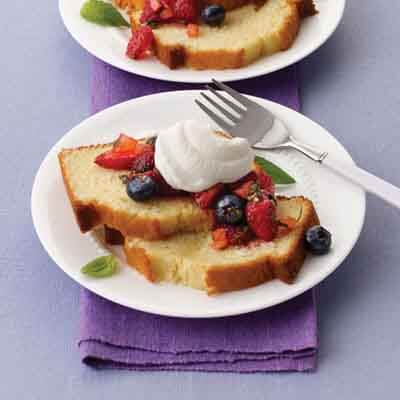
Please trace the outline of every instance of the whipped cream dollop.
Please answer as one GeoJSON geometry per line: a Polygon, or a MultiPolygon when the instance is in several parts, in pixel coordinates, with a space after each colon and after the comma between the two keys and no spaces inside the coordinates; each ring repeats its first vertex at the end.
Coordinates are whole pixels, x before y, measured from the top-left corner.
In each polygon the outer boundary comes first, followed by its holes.
{"type": "Polygon", "coordinates": [[[169,128],[159,132],[155,147],[155,165],[167,183],[175,189],[191,192],[199,192],[205,190],[218,183],[233,183],[251,171],[254,154],[247,140],[242,138],[232,138],[216,132],[210,125],[191,120],[179,122],[169,128]]]}

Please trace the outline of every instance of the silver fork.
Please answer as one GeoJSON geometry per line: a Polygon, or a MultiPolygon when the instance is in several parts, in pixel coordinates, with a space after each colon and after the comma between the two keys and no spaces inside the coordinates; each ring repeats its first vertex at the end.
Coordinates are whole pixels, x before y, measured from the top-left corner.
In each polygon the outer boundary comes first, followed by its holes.
{"type": "Polygon", "coordinates": [[[219,126],[224,130],[234,136],[246,138],[254,148],[264,150],[274,150],[286,148],[295,149],[315,161],[328,167],[343,177],[367,191],[373,193],[395,207],[400,208],[400,189],[393,185],[355,165],[336,160],[331,154],[299,141],[291,135],[284,123],[273,115],[270,111],[223,83],[213,80],[214,84],[220,91],[209,85],[206,86],[210,94],[201,92],[202,97],[226,118],[223,118],[199,100],[195,100],[196,104],[219,126]],[[210,95],[217,97],[221,102],[216,102],[210,95]],[[233,98],[236,102],[231,101],[229,97],[233,98]]]}

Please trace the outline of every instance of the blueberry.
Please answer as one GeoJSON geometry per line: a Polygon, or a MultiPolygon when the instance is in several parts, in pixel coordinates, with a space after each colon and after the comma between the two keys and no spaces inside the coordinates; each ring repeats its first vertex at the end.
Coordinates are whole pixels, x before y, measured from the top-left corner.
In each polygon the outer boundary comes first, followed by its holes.
{"type": "Polygon", "coordinates": [[[321,226],[317,225],[312,227],[308,229],[305,235],[306,248],[312,253],[318,255],[322,255],[328,253],[330,249],[331,245],[331,233],[327,230],[321,226]]]}
{"type": "Polygon", "coordinates": [[[221,197],[216,204],[215,215],[218,223],[223,224],[237,225],[244,221],[244,210],[245,202],[239,197],[235,195],[229,194],[221,197]]]}
{"type": "Polygon", "coordinates": [[[204,23],[211,26],[220,26],[223,22],[225,18],[225,10],[223,6],[216,4],[212,5],[210,5],[204,8],[201,14],[201,17],[204,23]]]}
{"type": "Polygon", "coordinates": [[[136,201],[141,201],[148,200],[156,194],[158,188],[156,182],[152,178],[148,176],[143,175],[141,176],[137,176],[135,177],[127,183],[127,193],[129,197],[136,201]]]}

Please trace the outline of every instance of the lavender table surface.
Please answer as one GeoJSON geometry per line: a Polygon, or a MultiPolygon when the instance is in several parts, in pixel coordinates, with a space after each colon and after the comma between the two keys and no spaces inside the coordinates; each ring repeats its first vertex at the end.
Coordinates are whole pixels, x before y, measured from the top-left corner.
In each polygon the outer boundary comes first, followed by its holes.
{"type": "MultiPolygon", "coordinates": [[[[53,265],[38,242],[31,223],[29,200],[32,180],[42,158],[58,138],[89,114],[89,88],[90,56],[72,40],[62,26],[55,1],[27,7],[24,2],[5,2],[2,9],[1,62],[1,169],[0,217],[2,226],[0,256],[0,400],[144,399],[172,398],[179,400],[211,398],[228,399],[304,398],[313,399],[376,399],[379,394],[394,398],[397,391],[400,317],[399,310],[400,213],[369,196],[366,224],[359,243],[342,267],[318,288],[321,347],[317,372],[309,374],[292,373],[241,375],[235,374],[169,373],[138,373],[115,371],[96,371],[81,364],[76,346],[78,323],[78,286],[53,265]]],[[[329,43],[301,64],[303,112],[329,129],[352,153],[359,164],[399,185],[400,123],[400,50],[398,45],[400,2],[363,2],[349,1],[343,22],[329,43]]]]}

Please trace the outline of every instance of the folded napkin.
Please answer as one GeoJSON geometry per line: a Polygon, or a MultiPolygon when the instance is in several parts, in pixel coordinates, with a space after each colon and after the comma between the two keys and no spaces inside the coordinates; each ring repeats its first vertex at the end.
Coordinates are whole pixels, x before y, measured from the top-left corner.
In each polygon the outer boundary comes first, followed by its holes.
{"type": "MultiPolygon", "coordinates": [[[[291,370],[298,371],[312,370],[316,367],[317,337],[316,308],[314,294],[310,291],[288,302],[272,308],[240,316],[210,319],[186,319],[163,317],[129,309],[111,302],[83,289],[81,297],[79,347],[82,359],[87,364],[100,368],[117,368],[152,371],[157,370],[178,370],[236,372],[259,372],[291,370]]],[[[94,113],[119,102],[144,95],[171,90],[194,89],[196,85],[170,83],[143,78],[120,71],[95,59],[92,86],[92,109],[94,113]]],[[[268,76],[238,82],[231,85],[240,91],[273,100],[295,109],[299,109],[298,83],[295,66],[268,76]]]]}

